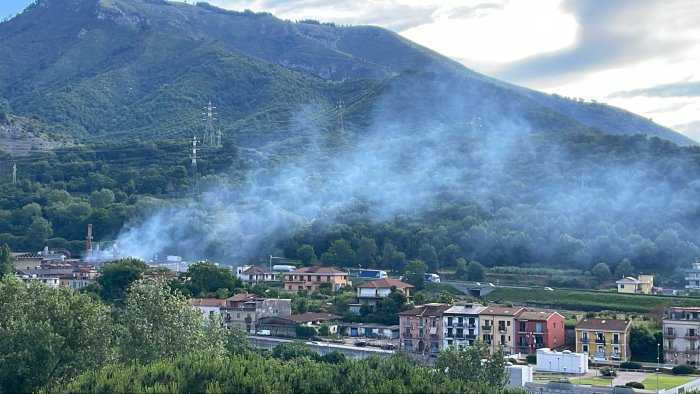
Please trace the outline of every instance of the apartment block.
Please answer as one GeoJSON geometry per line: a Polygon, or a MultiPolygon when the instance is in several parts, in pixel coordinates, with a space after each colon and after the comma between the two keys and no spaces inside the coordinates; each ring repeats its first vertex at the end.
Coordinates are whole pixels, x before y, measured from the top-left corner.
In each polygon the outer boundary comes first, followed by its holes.
{"type": "Polygon", "coordinates": [[[699,343],[700,337],[700,307],[670,307],[667,311],[663,323],[663,350],[665,362],[669,364],[683,364],[700,365],[700,347],[699,343]]]}

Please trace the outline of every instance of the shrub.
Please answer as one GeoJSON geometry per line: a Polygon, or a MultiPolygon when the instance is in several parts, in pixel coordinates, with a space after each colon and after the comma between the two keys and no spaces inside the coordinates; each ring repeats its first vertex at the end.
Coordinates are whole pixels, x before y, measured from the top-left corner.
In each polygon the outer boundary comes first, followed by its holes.
{"type": "Polygon", "coordinates": [[[537,362],[537,356],[535,355],[527,355],[526,358],[527,363],[530,364],[536,364],[537,362]]]}
{"type": "Polygon", "coordinates": [[[630,382],[625,383],[625,386],[640,389],[644,389],[645,387],[642,383],[634,381],[630,382]]]}
{"type": "Polygon", "coordinates": [[[600,372],[602,376],[610,377],[614,377],[618,375],[617,374],[615,370],[611,367],[607,366],[600,368],[600,372]]]}
{"type": "Polygon", "coordinates": [[[629,361],[625,361],[620,364],[620,368],[629,369],[640,369],[643,367],[642,366],[639,362],[629,361]]]}
{"type": "Polygon", "coordinates": [[[687,364],[681,364],[683,365],[678,365],[672,368],[672,373],[675,375],[680,375],[691,374],[695,372],[695,367],[691,365],[687,364]]]}

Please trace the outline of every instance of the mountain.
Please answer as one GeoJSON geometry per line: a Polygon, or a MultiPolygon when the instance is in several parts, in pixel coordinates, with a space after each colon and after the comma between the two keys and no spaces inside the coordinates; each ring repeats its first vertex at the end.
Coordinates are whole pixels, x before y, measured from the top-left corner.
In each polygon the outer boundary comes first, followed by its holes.
{"type": "MultiPolygon", "coordinates": [[[[664,138],[682,145],[691,145],[692,141],[674,132],[628,112],[599,104],[582,103],[521,88],[485,77],[387,30],[370,26],[338,26],[310,21],[292,23],[264,13],[226,11],[204,3],[193,5],[155,0],[39,0],[20,15],[0,25],[0,97],[7,100],[12,113],[19,116],[36,118],[50,126],[54,140],[60,134],[86,142],[96,137],[187,135],[202,127],[200,109],[210,100],[217,106],[222,128],[248,141],[259,141],[258,131],[266,129],[288,129],[292,117],[304,106],[313,103],[323,112],[313,115],[333,118],[336,100],[344,100],[347,122],[362,121],[374,97],[380,97],[385,87],[407,72],[436,73],[442,82],[458,81],[459,89],[450,89],[446,94],[465,97],[475,91],[489,91],[506,105],[517,101],[521,113],[546,112],[551,119],[608,133],[643,134],[664,138]],[[362,95],[368,92],[375,94],[368,98],[362,95]]],[[[476,102],[471,111],[476,116],[485,111],[476,102]]]]}
{"type": "MultiPolygon", "coordinates": [[[[20,15],[0,25],[0,138],[15,154],[0,153],[0,244],[7,243],[15,250],[38,250],[46,245],[82,254],[87,224],[93,225],[95,243],[102,241],[128,255],[150,258],[156,253],[179,254],[190,260],[206,258],[228,264],[265,260],[272,256],[320,261],[324,265],[378,267],[401,273],[417,258],[426,262],[431,272],[443,268],[455,270],[473,259],[486,265],[551,266],[587,270],[601,262],[614,267],[627,258],[639,271],[663,273],[662,283],[679,284],[683,279],[681,268],[700,258],[700,148],[684,137],[627,111],[533,91],[485,76],[379,27],[283,21],[267,13],[225,11],[210,5],[148,0],[39,0],[20,15]],[[207,132],[221,134],[221,143],[192,146],[193,134],[201,140],[206,127],[202,107],[214,105],[207,132]]],[[[578,278],[569,278],[562,286],[582,286],[578,278]]]]}

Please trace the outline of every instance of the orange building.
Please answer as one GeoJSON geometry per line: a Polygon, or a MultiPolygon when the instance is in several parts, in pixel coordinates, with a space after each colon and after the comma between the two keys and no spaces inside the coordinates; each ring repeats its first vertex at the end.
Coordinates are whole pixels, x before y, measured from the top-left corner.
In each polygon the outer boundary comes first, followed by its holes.
{"type": "Polygon", "coordinates": [[[284,289],[292,291],[299,290],[315,291],[321,283],[331,283],[333,291],[337,291],[342,287],[350,284],[347,277],[348,273],[329,267],[313,266],[311,267],[305,267],[284,273],[284,289]]]}

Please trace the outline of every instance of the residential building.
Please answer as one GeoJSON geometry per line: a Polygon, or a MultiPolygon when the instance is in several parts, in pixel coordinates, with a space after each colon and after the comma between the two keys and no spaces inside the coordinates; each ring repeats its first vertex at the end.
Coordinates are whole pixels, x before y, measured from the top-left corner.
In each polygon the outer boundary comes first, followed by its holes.
{"type": "Polygon", "coordinates": [[[258,326],[258,330],[269,330],[272,336],[279,336],[296,337],[296,325],[304,325],[312,327],[318,330],[324,322],[328,325],[330,334],[336,334],[338,331],[338,326],[341,316],[328,313],[320,313],[308,312],[303,314],[272,316],[259,318],[258,326]]]}
{"type": "Polygon", "coordinates": [[[21,275],[14,275],[24,283],[42,283],[51,288],[59,289],[60,285],[60,281],[59,277],[40,275],[32,274],[34,275],[19,274],[21,275]]]}
{"type": "Polygon", "coordinates": [[[386,325],[370,323],[344,323],[340,328],[342,335],[353,337],[360,337],[384,339],[399,339],[400,325],[386,325]]]}
{"type": "Polygon", "coordinates": [[[619,293],[642,294],[651,294],[653,287],[653,275],[639,275],[638,278],[630,277],[625,277],[621,279],[616,281],[617,286],[617,290],[619,293]]]}
{"type": "Polygon", "coordinates": [[[225,306],[225,300],[212,298],[196,298],[190,300],[191,305],[196,308],[198,308],[206,319],[210,319],[221,313],[221,307],[225,306]]]}
{"type": "Polygon", "coordinates": [[[575,329],[576,339],[576,352],[580,352],[587,353],[589,358],[594,361],[623,362],[631,359],[631,353],[629,347],[629,343],[631,327],[631,321],[626,320],[585,318],[580,320],[575,329]]]}
{"type": "Polygon", "coordinates": [[[669,364],[683,364],[700,365],[700,307],[669,307],[663,320],[663,343],[662,347],[665,362],[669,364]]]}
{"type": "Polygon", "coordinates": [[[284,289],[292,291],[302,290],[314,291],[323,283],[331,283],[332,291],[337,291],[342,287],[350,284],[347,272],[340,271],[330,267],[313,266],[311,267],[304,267],[284,273],[284,289]]]}
{"type": "Polygon", "coordinates": [[[541,348],[536,350],[536,368],[538,372],[562,373],[577,374],[587,373],[589,371],[588,364],[588,355],[584,353],[573,353],[569,350],[565,350],[561,352],[553,351],[548,348],[541,348]]]}
{"type": "Polygon", "coordinates": [[[500,347],[507,356],[517,352],[515,345],[515,319],[521,315],[526,309],[519,307],[489,306],[479,312],[480,325],[482,340],[488,343],[492,351],[496,351],[500,347]]]}
{"type": "Polygon", "coordinates": [[[262,297],[252,294],[244,293],[240,293],[226,299],[224,304],[220,309],[225,324],[227,328],[238,327],[248,333],[255,333],[258,328],[258,320],[264,317],[287,315],[291,314],[291,299],[275,299],[262,297]]]}
{"type": "Polygon", "coordinates": [[[442,318],[445,311],[451,307],[446,304],[432,303],[413,308],[399,313],[401,340],[401,347],[408,352],[416,352],[426,354],[436,354],[442,345],[443,320],[442,318]]]}
{"type": "Polygon", "coordinates": [[[466,346],[472,345],[475,340],[479,338],[480,333],[479,326],[479,313],[487,307],[477,304],[468,304],[466,305],[460,305],[452,306],[443,313],[442,322],[442,348],[446,348],[450,346],[454,346],[460,349],[466,346]]]}
{"type": "Polygon", "coordinates": [[[359,304],[363,304],[366,303],[372,306],[376,305],[377,301],[387,296],[391,291],[392,287],[393,287],[400,291],[408,298],[410,298],[410,290],[413,286],[396,279],[388,278],[381,279],[365,282],[357,286],[357,295],[359,304]]]}
{"type": "Polygon", "coordinates": [[[246,283],[251,284],[255,284],[263,282],[273,282],[277,280],[275,272],[262,268],[250,265],[245,265],[236,267],[236,276],[246,283]]]}
{"type": "Polygon", "coordinates": [[[700,290],[700,262],[692,263],[692,268],[685,270],[685,280],[687,283],[685,287],[688,290],[700,290]]]}
{"type": "Polygon", "coordinates": [[[516,349],[517,353],[526,354],[537,354],[537,349],[548,348],[556,348],[565,344],[565,329],[564,325],[565,317],[557,312],[525,311],[515,318],[516,329],[515,336],[516,349]]]}

